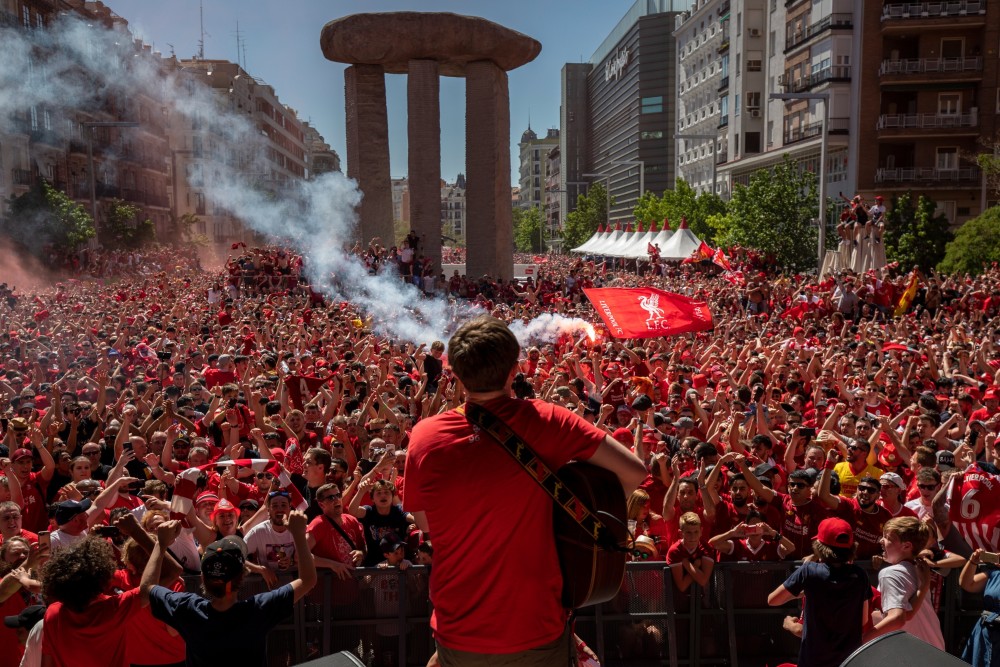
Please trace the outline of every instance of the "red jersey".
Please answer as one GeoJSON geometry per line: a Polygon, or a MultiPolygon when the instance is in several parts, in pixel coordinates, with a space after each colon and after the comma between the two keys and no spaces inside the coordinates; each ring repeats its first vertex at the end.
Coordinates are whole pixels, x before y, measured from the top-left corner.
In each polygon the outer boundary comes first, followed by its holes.
{"type": "Polygon", "coordinates": [[[776,492],[771,504],[781,512],[782,522],[779,531],[792,542],[795,548],[786,558],[798,560],[812,554],[812,541],[817,533],[819,523],[831,514],[831,510],[821,505],[820,500],[814,499],[802,505],[795,505],[787,494],[776,492]]]}
{"type": "Polygon", "coordinates": [[[331,524],[331,520],[324,515],[317,516],[309,523],[307,531],[315,539],[315,545],[312,551],[314,556],[328,559],[347,564],[352,564],[351,551],[359,549],[363,549],[366,542],[364,531],[358,519],[351,514],[343,513],[341,526],[353,543],[353,548],[331,524]]]}
{"type": "Polygon", "coordinates": [[[22,528],[35,532],[48,529],[49,520],[46,505],[44,492],[48,483],[41,477],[41,473],[31,472],[27,481],[20,484],[24,501],[22,509],[22,528]]]}
{"type": "Polygon", "coordinates": [[[61,602],[54,602],[46,610],[44,618],[43,653],[51,657],[55,667],[123,667],[129,664],[126,653],[127,635],[130,628],[129,621],[141,608],[138,588],[117,596],[100,595],[82,612],[76,612],[64,607],[61,602]]]}
{"type": "Polygon", "coordinates": [[[750,562],[777,561],[783,560],[778,551],[779,541],[762,540],[759,546],[755,550],[746,538],[733,541],[734,547],[733,553],[727,556],[726,560],[731,561],[746,561],[750,562]]]}
{"type": "Polygon", "coordinates": [[[884,507],[876,503],[873,507],[877,510],[873,513],[865,512],[855,498],[841,498],[838,513],[853,526],[855,539],[857,546],[856,559],[861,560],[868,560],[874,555],[882,555],[882,548],[880,543],[883,533],[883,526],[889,519],[893,518],[891,513],[884,507]]]}
{"type": "MultiPolygon", "coordinates": [[[[567,615],[561,604],[562,577],[555,549],[552,499],[492,438],[469,424],[462,412],[450,411],[418,422],[412,431],[406,469],[408,510],[425,512],[435,547],[435,559],[430,582],[430,596],[434,606],[432,624],[437,640],[449,648],[467,652],[510,654],[553,642],[564,632],[567,615]]],[[[539,400],[521,400],[502,397],[484,405],[530,443],[539,457],[554,471],[570,460],[590,458],[607,435],[567,409],[539,400]]]]}
{"type": "Polygon", "coordinates": [[[235,372],[231,371],[224,371],[214,368],[210,368],[204,372],[204,376],[206,389],[211,390],[214,386],[237,382],[237,377],[235,372]]]}
{"type": "Polygon", "coordinates": [[[688,560],[694,563],[701,559],[715,560],[715,550],[703,542],[699,542],[693,551],[684,546],[683,540],[679,539],[667,550],[666,561],[668,565],[678,565],[684,560],[688,560]]]}

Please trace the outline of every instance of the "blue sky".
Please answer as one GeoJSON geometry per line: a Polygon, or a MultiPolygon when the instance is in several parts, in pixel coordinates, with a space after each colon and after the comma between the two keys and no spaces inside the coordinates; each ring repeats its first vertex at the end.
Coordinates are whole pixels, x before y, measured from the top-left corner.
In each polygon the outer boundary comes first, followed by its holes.
{"type": "MultiPolygon", "coordinates": [[[[300,116],[313,124],[345,162],[343,65],[325,60],[319,48],[319,33],[327,21],[353,13],[403,10],[444,11],[480,16],[527,34],[542,43],[542,53],[532,62],[510,73],[512,167],[516,169],[516,144],[529,121],[538,135],[559,124],[560,72],[563,63],[587,61],[634,0],[394,0],[357,0],[353,2],[313,0],[204,0],[205,58],[237,60],[237,20],[245,45],[247,71],[273,85],[281,100],[296,109],[300,116]]],[[[150,0],[104,0],[117,13],[128,20],[133,31],[167,56],[172,48],[180,59],[197,55],[199,35],[199,0],[172,0],[163,3],[150,0]]],[[[441,86],[442,177],[451,182],[464,169],[464,81],[443,76],[441,86]]],[[[393,178],[406,174],[406,77],[387,75],[391,171],[393,178]]]]}

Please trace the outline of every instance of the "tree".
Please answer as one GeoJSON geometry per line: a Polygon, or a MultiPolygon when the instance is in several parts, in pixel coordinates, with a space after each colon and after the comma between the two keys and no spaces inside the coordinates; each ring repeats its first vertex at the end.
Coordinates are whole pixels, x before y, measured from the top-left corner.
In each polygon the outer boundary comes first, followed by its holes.
{"type": "Polygon", "coordinates": [[[884,236],[887,260],[899,262],[900,266],[909,269],[916,265],[926,272],[938,264],[944,257],[946,245],[955,237],[949,229],[949,221],[943,214],[935,216],[936,203],[920,194],[915,206],[910,192],[894,197],[886,215],[886,227],[884,236]]]}
{"type": "Polygon", "coordinates": [[[817,230],[811,222],[817,215],[818,209],[816,176],[811,172],[802,170],[797,162],[786,155],[782,162],[769,169],[762,169],[752,174],[748,185],[735,185],[725,216],[711,216],[706,221],[707,226],[716,228],[717,233],[716,242],[723,246],[738,245],[749,247],[773,256],[780,267],[796,270],[816,268],[817,230]]]}
{"type": "MultiPolygon", "coordinates": [[[[564,250],[570,250],[582,244],[594,234],[599,225],[608,223],[607,211],[609,206],[607,189],[601,184],[595,183],[590,186],[586,194],[578,196],[576,209],[565,216],[562,236],[564,250]]],[[[610,205],[614,204],[613,196],[610,201],[610,205]]]]}
{"type": "Polygon", "coordinates": [[[133,249],[155,241],[155,227],[150,219],[139,220],[141,210],[137,207],[119,199],[112,199],[107,211],[102,230],[101,242],[105,247],[124,249],[133,249]]]}
{"type": "Polygon", "coordinates": [[[84,207],[77,203],[64,193],[57,190],[44,180],[40,180],[26,193],[11,200],[8,217],[0,225],[0,234],[11,238],[37,256],[41,256],[44,248],[51,247],[61,251],[72,251],[95,235],[93,220],[84,207]]]}
{"type": "Polygon", "coordinates": [[[659,227],[665,219],[669,221],[672,229],[676,229],[682,218],[686,218],[690,229],[698,236],[707,242],[712,242],[715,230],[708,222],[709,218],[725,212],[726,208],[722,199],[713,193],[705,192],[699,194],[683,179],[677,178],[674,190],[666,190],[660,198],[648,191],[642,195],[633,212],[635,218],[645,223],[656,222],[659,227]]]}
{"type": "Polygon", "coordinates": [[[987,139],[980,142],[990,151],[974,155],[972,158],[983,172],[986,179],[987,185],[993,192],[996,197],[1000,197],[1000,139],[987,140],[987,139]]]}
{"type": "Polygon", "coordinates": [[[979,274],[987,266],[1000,261],[1000,207],[995,206],[988,209],[978,217],[963,224],[956,233],[953,240],[945,247],[944,257],[938,266],[938,270],[945,273],[979,274]]]}
{"type": "Polygon", "coordinates": [[[543,223],[541,209],[536,206],[527,209],[515,208],[513,212],[513,230],[515,246],[519,252],[543,252],[545,248],[542,236],[543,232],[543,223]]]}

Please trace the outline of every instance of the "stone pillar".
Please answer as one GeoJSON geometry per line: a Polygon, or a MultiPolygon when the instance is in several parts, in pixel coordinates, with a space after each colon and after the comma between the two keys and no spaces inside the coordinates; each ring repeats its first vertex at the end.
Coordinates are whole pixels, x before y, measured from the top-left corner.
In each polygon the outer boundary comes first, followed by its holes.
{"type": "Polygon", "coordinates": [[[395,245],[393,226],[392,199],[389,165],[388,130],[384,70],[381,65],[352,65],[345,70],[345,92],[348,177],[356,180],[363,195],[359,208],[359,222],[356,238],[366,246],[373,237],[379,237],[384,246],[395,245]]]}
{"type": "Polygon", "coordinates": [[[513,277],[513,248],[510,155],[510,126],[508,80],[506,72],[491,61],[474,61],[466,66],[466,225],[467,253],[466,274],[473,278],[478,278],[485,274],[509,280],[513,277]]]}
{"type": "Polygon", "coordinates": [[[408,66],[407,88],[408,102],[408,172],[410,227],[419,236],[418,254],[431,258],[436,276],[441,272],[441,202],[440,169],[441,160],[440,129],[439,66],[435,60],[410,60],[408,66]]]}

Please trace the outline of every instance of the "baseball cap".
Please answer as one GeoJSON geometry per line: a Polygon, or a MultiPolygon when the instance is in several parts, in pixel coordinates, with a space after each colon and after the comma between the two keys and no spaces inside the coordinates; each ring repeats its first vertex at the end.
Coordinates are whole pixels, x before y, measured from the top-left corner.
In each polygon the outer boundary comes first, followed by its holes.
{"type": "Polygon", "coordinates": [[[90,499],[84,499],[83,501],[69,500],[57,503],[54,518],[57,525],[61,526],[67,523],[80,514],[85,512],[91,507],[92,503],[90,499]]]}
{"type": "Polygon", "coordinates": [[[695,424],[694,420],[689,417],[682,417],[672,424],[676,428],[694,428],[695,424]]]}
{"type": "Polygon", "coordinates": [[[646,395],[642,394],[635,399],[632,403],[632,410],[642,411],[652,408],[652,402],[650,398],[646,395]]]}
{"type": "Polygon", "coordinates": [[[27,458],[32,458],[32,453],[30,449],[22,448],[15,449],[11,457],[11,462],[16,462],[22,459],[27,458]]]}
{"type": "Polygon", "coordinates": [[[9,616],[4,616],[4,625],[9,628],[14,629],[22,628],[28,631],[44,618],[46,607],[43,605],[32,605],[25,608],[17,615],[9,616]]]}
{"type": "Polygon", "coordinates": [[[240,510],[248,510],[255,511],[259,510],[260,506],[257,500],[251,499],[247,499],[240,502],[239,507],[240,510]]]}
{"type": "Polygon", "coordinates": [[[618,405],[617,412],[620,412],[631,413],[631,410],[628,405],[624,404],[623,404],[619,406],[618,405]]]}
{"type": "Polygon", "coordinates": [[[227,499],[223,498],[216,503],[211,515],[213,519],[218,514],[228,512],[237,513],[237,508],[227,499]]]}
{"type": "Polygon", "coordinates": [[[754,476],[761,477],[768,474],[772,472],[778,472],[777,467],[765,462],[758,465],[754,467],[753,472],[754,476]]]}
{"type": "Polygon", "coordinates": [[[852,528],[848,522],[840,518],[832,517],[824,520],[819,524],[818,531],[815,539],[828,547],[837,548],[850,548],[854,543],[854,536],[852,528]]]}
{"type": "Polygon", "coordinates": [[[893,444],[889,443],[884,446],[878,456],[878,460],[881,465],[887,468],[891,468],[896,467],[902,464],[902,460],[893,444]]]}
{"type": "Polygon", "coordinates": [[[889,472],[884,474],[879,478],[880,482],[888,482],[896,485],[899,489],[904,490],[907,488],[905,483],[901,476],[895,473],[889,472]]]}
{"type": "Polygon", "coordinates": [[[405,546],[405,543],[398,538],[394,533],[388,533],[380,542],[380,549],[383,554],[393,552],[400,548],[405,546]]]}
{"type": "Polygon", "coordinates": [[[207,491],[198,495],[195,502],[195,505],[199,505],[205,502],[212,502],[213,504],[218,502],[219,498],[217,494],[211,491],[207,491]]]}
{"type": "Polygon", "coordinates": [[[941,450],[936,453],[937,463],[937,468],[940,470],[949,470],[955,468],[955,458],[952,452],[945,450],[941,450]]]}
{"type": "Polygon", "coordinates": [[[247,548],[245,542],[237,536],[227,536],[208,545],[201,561],[201,569],[204,577],[226,581],[230,581],[242,574],[247,555],[247,548]]]}

